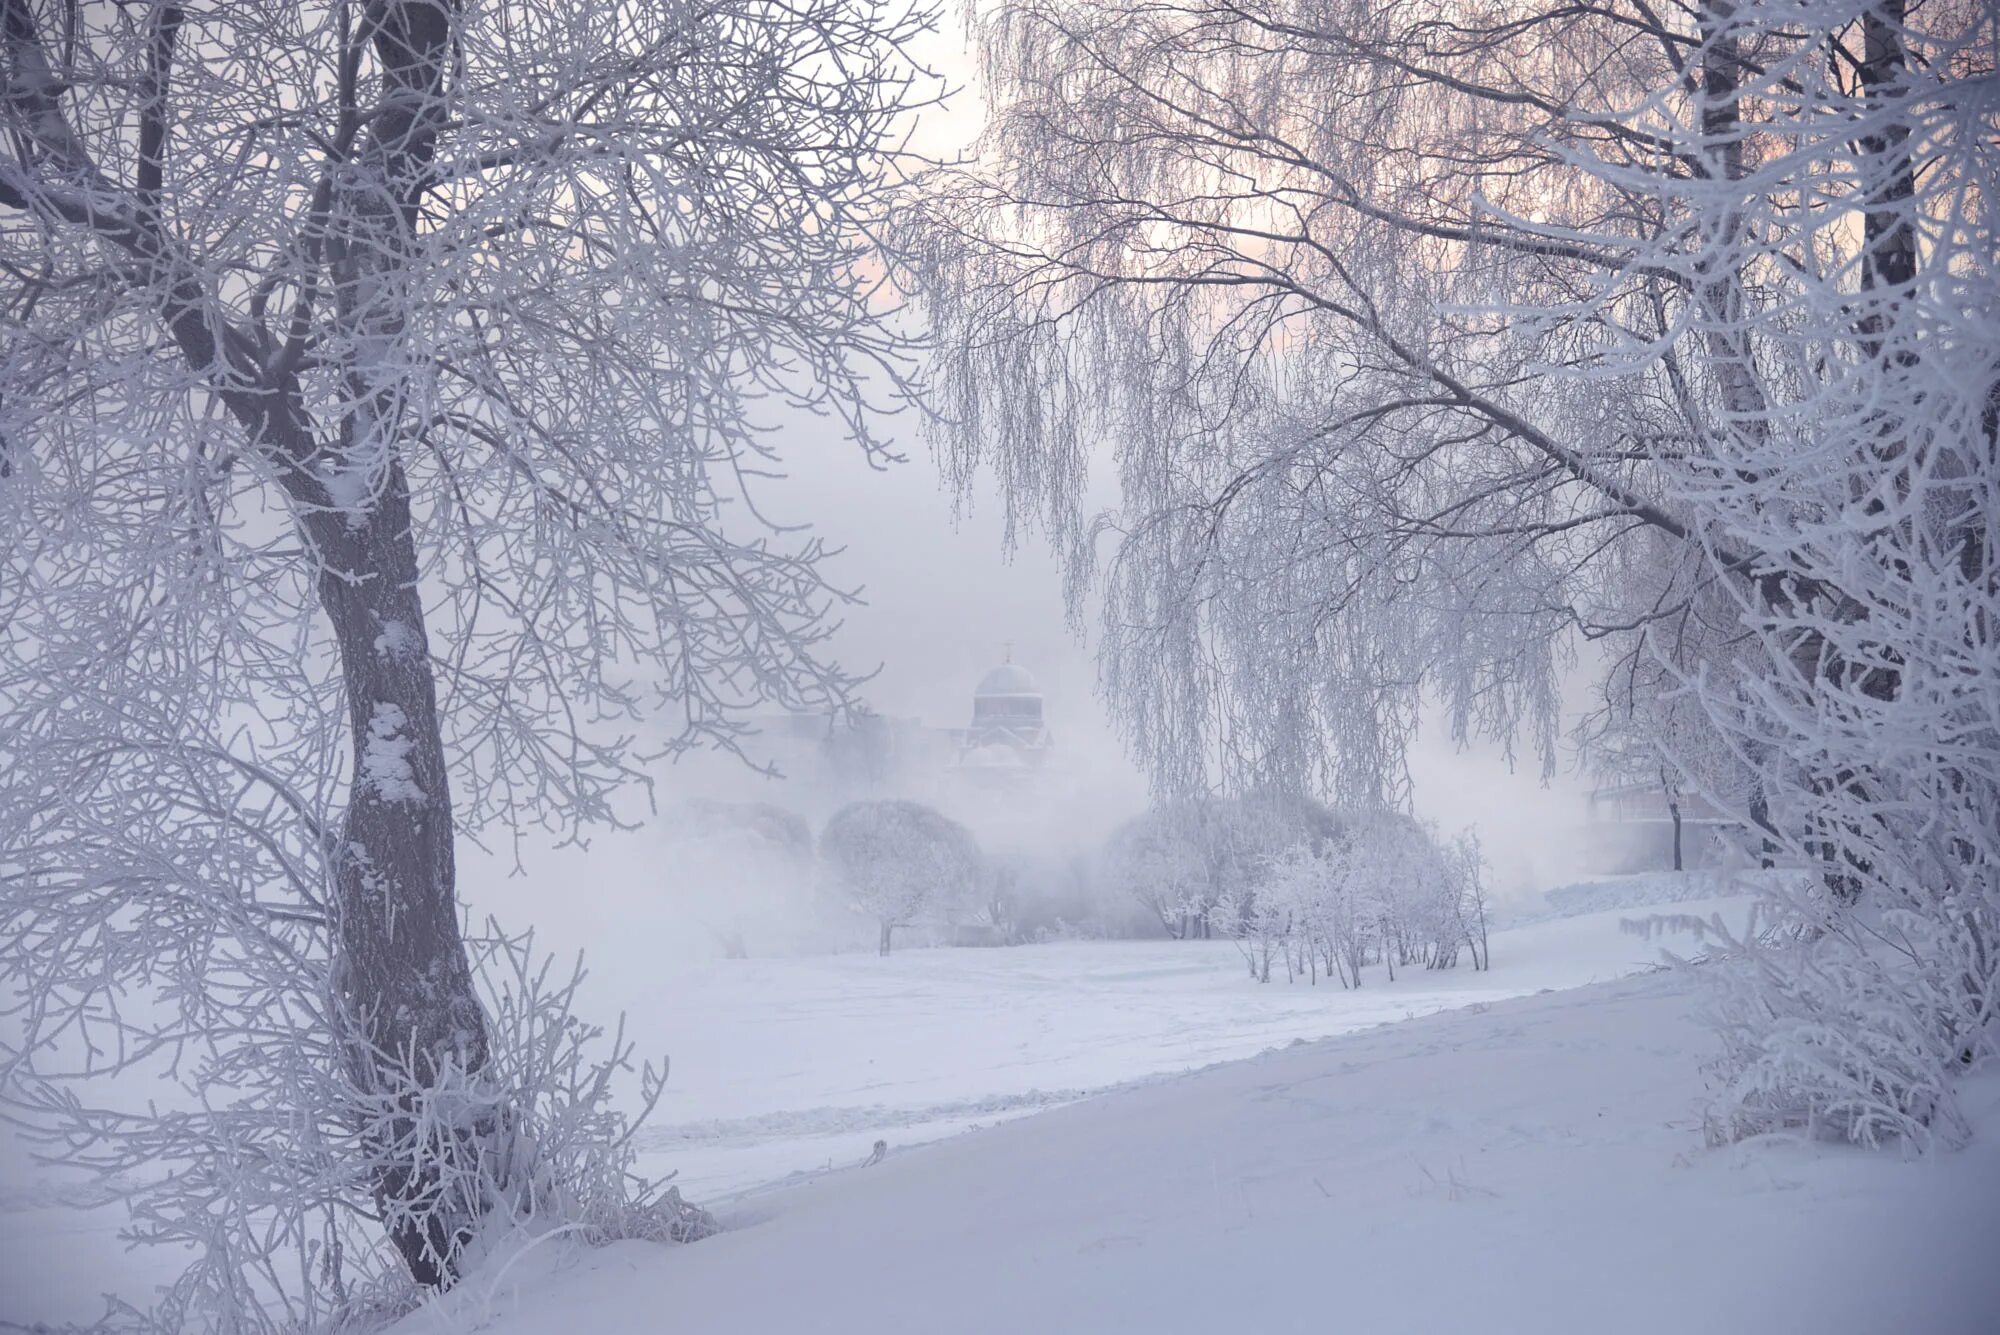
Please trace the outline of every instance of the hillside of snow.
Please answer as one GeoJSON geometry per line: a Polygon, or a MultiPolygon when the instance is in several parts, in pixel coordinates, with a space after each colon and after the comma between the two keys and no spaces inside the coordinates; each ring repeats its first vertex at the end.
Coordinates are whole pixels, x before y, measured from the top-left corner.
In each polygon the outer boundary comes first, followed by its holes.
{"type": "MultiPolygon", "coordinates": [[[[672,1174],[688,1198],[709,1205],[864,1160],[879,1139],[898,1149],[1067,1103],[1101,1091],[1440,1010],[1625,976],[1656,961],[1659,947],[1622,931],[1623,912],[1539,922],[1492,936],[1494,970],[1403,971],[1394,982],[1372,967],[1362,989],[1252,981],[1234,945],[1225,941],[1104,941],[993,948],[661,963],[646,933],[607,934],[590,952],[586,1004],[594,1016],[624,1011],[641,1055],[672,1057],[668,1090],[640,1139],[646,1173],[672,1174]]],[[[70,1321],[95,1318],[107,1291],[140,1305],[183,1264],[175,1253],[121,1245],[122,1206],[66,1176],[12,1172],[0,1192],[0,1319],[70,1321]]],[[[188,1095],[169,1086],[142,1092],[166,1103],[188,1095]]],[[[1676,906],[1740,912],[1740,900],[1676,906]]]]}
{"type": "MultiPolygon", "coordinates": [[[[1494,970],[1401,971],[1394,981],[1373,967],[1360,990],[1344,991],[1331,981],[1254,983],[1236,947],[1228,941],[1100,941],[989,949],[933,949],[817,957],[713,961],[669,971],[598,966],[642,1051],[671,1053],[671,1080],[651,1124],[640,1134],[648,1172],[674,1172],[688,1198],[708,1202],[787,1177],[861,1160],[879,1138],[898,1147],[1066,1103],[1110,1088],[1451,1008],[1623,977],[1658,962],[1662,943],[1686,951],[1690,937],[1642,940],[1622,929],[1630,910],[1540,922],[1493,935],[1494,970]]],[[[1674,904],[1675,912],[1742,914],[1743,900],[1713,899],[1674,904]]]]}
{"type": "MultiPolygon", "coordinates": [[[[1230,942],[1119,941],[658,965],[637,933],[593,951],[592,1011],[626,1010],[642,1053],[672,1054],[669,1091],[642,1135],[643,1164],[739,1227],[682,1255],[627,1248],[578,1257],[544,1245],[415,1320],[467,1328],[512,1311],[510,1331],[555,1330],[507,1295],[552,1286],[684,1285],[741,1284],[760,1267],[793,1264],[758,1247],[833,1248],[824,1267],[802,1271],[828,1287],[824,1319],[774,1310],[744,1331],[866,1329],[839,1283],[909,1294],[907,1316],[938,1295],[921,1280],[934,1268],[971,1295],[1018,1288],[1025,1274],[1065,1287],[1102,1283],[1107,1304],[1148,1265],[1176,1271],[1173,1286],[1202,1290],[1198,1311],[1263,1311],[1245,1330],[1286,1329],[1276,1312],[1346,1313],[1346,1285],[1309,1246],[1255,1241],[1261,1223],[1336,1228],[1323,1246],[1358,1249],[1369,1271],[1416,1287],[1380,1303],[1428,1330],[1441,1295],[1426,1273],[1558,1264],[1505,1250],[1516,1228],[1545,1229],[1568,1198],[1590,1219],[1565,1267],[1586,1267],[1615,1241],[1594,1191],[1623,1180],[1641,1211],[1700,1236],[1703,1210],[1736,1219],[1733,1193],[1796,1204],[1787,1150],[1704,1152],[1695,1124],[1704,1036],[1671,983],[1651,979],[1632,993],[1582,989],[1649,969],[1663,944],[1624,931],[1631,908],[1548,918],[1493,934],[1493,971],[1370,972],[1363,989],[1253,981],[1230,942]],[[812,1230],[845,1233],[844,1214],[886,1183],[907,1183],[863,1233],[835,1247],[812,1230]],[[891,1217],[902,1212],[965,1254],[933,1257],[891,1217]],[[1019,1226],[1062,1240],[1024,1254],[999,1235],[1019,1226]],[[1199,1279],[1212,1264],[1251,1266],[1256,1278],[1199,1279]],[[1053,1260],[1066,1249],[1092,1261],[1081,1277],[1053,1260]],[[1212,1255],[1188,1256],[1181,1228],[1207,1238],[1212,1255]],[[1629,1134],[1647,1147],[1637,1159],[1609,1154],[1629,1134]],[[1102,1143],[1070,1140],[1071,1125],[1101,1126],[1102,1143]],[[841,1257],[858,1268],[843,1282],[824,1277],[841,1257]],[[1311,1108],[1313,1118],[1266,1123],[1278,1111],[1311,1108]],[[1480,1245],[1460,1256],[1457,1227],[1480,1245]],[[887,1161],[861,1170],[881,1140],[887,1161]],[[924,1197],[933,1171],[950,1187],[924,1197]],[[1555,1196],[1527,1185],[1546,1172],[1555,1196]]],[[[29,1177],[0,1192],[0,1319],[82,1321],[100,1314],[105,1291],[139,1304],[181,1264],[174,1254],[119,1244],[120,1206],[58,1177],[29,1177]]],[[[1817,1175],[1850,1161],[1854,1181],[1895,1196],[1983,1162],[1969,1155],[1906,1169],[1893,1157],[1812,1153],[1798,1171],[1817,1175]]],[[[1669,885],[1674,912],[1741,914],[1743,900],[1694,900],[1669,885]]],[[[1679,1262],[1664,1253],[1644,1293],[1675,1293],[1679,1262]]],[[[1065,1331],[1126,1329],[1087,1307],[1065,1331]]],[[[953,1324],[884,1324],[878,1330],[976,1330],[953,1324]]],[[[1642,1249],[1616,1254],[1635,1282],[1642,1249]]],[[[1477,1301],[1453,1280],[1447,1306],[1477,1301]]],[[[701,1289],[720,1312],[727,1289],[701,1289]]],[[[1007,1302],[1054,1304],[1023,1290],[1007,1302]]]]}
{"type": "Polygon", "coordinates": [[[1482,1335],[1682,1335],[1693,1331],[1772,1335],[1980,1335],[2000,1325],[2000,1275],[1991,1260],[2000,1214],[2000,1078],[1976,1077],[1971,1099],[1983,1134],[1970,1150],[1907,1163],[1894,1153],[1771,1141],[1707,1150],[1698,1131],[1699,1064],[1708,1048],[1687,977],[1659,974],[1468,1009],[1323,1041],[1112,1094],[755,1197],[726,1214],[729,1232],[687,1247],[529,1245],[398,1324],[394,1334],[721,1331],[872,1335],[1043,1335],[1482,1331],[1482,1335]]]}

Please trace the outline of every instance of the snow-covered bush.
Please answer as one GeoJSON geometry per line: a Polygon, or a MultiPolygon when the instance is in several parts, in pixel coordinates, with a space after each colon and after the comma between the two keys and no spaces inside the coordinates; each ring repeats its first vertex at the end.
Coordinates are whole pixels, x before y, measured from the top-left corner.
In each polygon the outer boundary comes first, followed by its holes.
{"type": "Polygon", "coordinates": [[[1317,982],[1321,972],[1349,988],[1361,985],[1363,965],[1380,961],[1392,980],[1399,965],[1438,969],[1456,966],[1461,950],[1468,951],[1477,970],[1488,966],[1482,860],[1476,838],[1469,833],[1443,843],[1432,828],[1399,816],[1379,813],[1373,817],[1348,818],[1342,838],[1296,843],[1260,858],[1255,876],[1226,891],[1212,913],[1218,931],[1239,943],[1254,979],[1268,983],[1274,957],[1284,963],[1289,977],[1317,982]]]}
{"type": "Polygon", "coordinates": [[[1178,939],[1199,933],[1217,896],[1199,823],[1184,811],[1172,808],[1152,810],[1128,821],[1115,830],[1100,857],[1099,879],[1116,891],[1128,896],[1155,916],[1169,935],[1178,939]]]}
{"type": "Polygon", "coordinates": [[[1293,895],[1278,891],[1266,880],[1254,886],[1242,881],[1229,886],[1207,911],[1212,929],[1234,941],[1246,961],[1252,980],[1269,983],[1274,953],[1281,956],[1289,968],[1294,943],[1300,939],[1301,922],[1293,895]]]}
{"type": "Polygon", "coordinates": [[[1283,790],[1262,789],[1240,796],[1204,796],[1168,801],[1123,824],[1112,834],[1100,858],[1101,876],[1108,885],[1138,901],[1157,917],[1170,936],[1178,939],[1231,928],[1230,912],[1252,906],[1261,863],[1273,854],[1300,845],[1325,848],[1345,831],[1345,820],[1312,798],[1283,790]]]}
{"type": "Polygon", "coordinates": [[[833,814],[819,838],[819,857],[831,890],[879,926],[878,953],[890,954],[894,929],[925,920],[966,921],[979,910],[978,898],[986,880],[980,851],[970,832],[931,807],[902,799],[853,802],[833,814]]]}
{"type": "MultiPolygon", "coordinates": [[[[479,1069],[419,1074],[406,1054],[379,1054],[384,1079],[359,1086],[323,1049],[330,1041],[277,1015],[252,1032],[215,1031],[195,1037],[182,1054],[184,1103],[142,1108],[90,1105],[57,1080],[18,1078],[7,1099],[56,1163],[116,1184],[129,1203],[132,1240],[189,1247],[193,1260],[154,1305],[143,1309],[119,1302],[106,1315],[111,1328],[168,1334],[211,1328],[254,1335],[341,1330],[381,1320],[414,1305],[421,1292],[389,1236],[415,1235],[472,1271],[486,1248],[512,1232],[597,1243],[623,1238],[689,1241],[715,1228],[669,1184],[637,1175],[631,1137],[662,1091],[667,1065],[635,1067],[621,1026],[608,1035],[575,1014],[582,966],[563,973],[526,938],[503,938],[489,924],[487,936],[470,938],[475,978],[493,1038],[493,1060],[479,1069]],[[377,1182],[385,1165],[437,1170],[421,1192],[382,1191],[377,1182]],[[480,1219],[477,1234],[455,1237],[456,1220],[480,1219]],[[451,1143],[470,1133],[478,1143],[470,1154],[451,1143]]],[[[285,983],[291,1006],[324,1007],[326,974],[304,969],[285,983]]]]}

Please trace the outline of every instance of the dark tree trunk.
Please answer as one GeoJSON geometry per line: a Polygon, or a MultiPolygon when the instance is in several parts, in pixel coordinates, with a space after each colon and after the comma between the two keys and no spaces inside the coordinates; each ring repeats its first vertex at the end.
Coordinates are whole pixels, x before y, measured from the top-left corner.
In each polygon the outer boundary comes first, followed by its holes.
{"type": "Polygon", "coordinates": [[[1777,850],[1779,846],[1775,827],[1770,816],[1769,805],[1763,780],[1759,777],[1755,779],[1748,800],[1748,813],[1755,830],[1755,836],[1759,841],[1758,864],[1761,869],[1768,870],[1775,867],[1777,850]]]}
{"type": "Polygon", "coordinates": [[[891,941],[893,929],[893,924],[885,921],[880,924],[880,930],[878,948],[878,955],[887,957],[891,952],[891,941]]]}
{"type": "Polygon", "coordinates": [[[450,1142],[428,1146],[436,1158],[419,1168],[408,1162],[422,1094],[447,1067],[474,1073],[487,1061],[487,1032],[458,925],[451,798],[434,678],[418,589],[407,490],[399,467],[393,467],[381,493],[359,526],[330,511],[306,523],[325,563],[318,590],[339,644],[354,762],[349,802],[334,860],[335,984],[351,1031],[347,1048],[351,1075],[370,1094],[393,1097],[400,1114],[382,1127],[373,1190],[391,1225],[391,1239],[420,1284],[450,1283],[456,1253],[478,1224],[480,1200],[444,1194],[447,1176],[475,1171],[492,1128],[459,1128],[450,1142]],[[405,1219],[414,1205],[423,1222],[405,1219]]]}
{"type": "Polygon", "coordinates": [[[1681,805],[1677,799],[1669,800],[1669,809],[1672,822],[1672,868],[1677,872],[1684,870],[1683,849],[1683,822],[1681,805]]]}
{"type": "MultiPolygon", "coordinates": [[[[340,1014],[334,1018],[351,1077],[372,1096],[389,1095],[395,1115],[372,1125],[372,1186],[394,1242],[417,1281],[435,1285],[455,1279],[455,1256],[485,1207],[469,1180],[484,1161],[488,1129],[451,1121],[417,1154],[409,1138],[417,1127],[435,1125],[416,1104],[444,1070],[476,1071],[486,1063],[488,1036],[457,921],[451,804],[436,691],[420,596],[408,486],[400,465],[407,429],[401,404],[412,366],[405,339],[422,185],[447,115],[443,91],[458,0],[365,0],[334,59],[341,124],[304,231],[304,283],[287,332],[271,344],[231,321],[160,212],[163,168],[171,153],[166,115],[181,7],[160,8],[150,86],[140,90],[135,212],[67,213],[143,269],[162,325],[199,383],[232,415],[287,489],[304,544],[318,562],[317,592],[337,641],[355,763],[348,808],[330,855],[333,976],[340,1014]],[[313,419],[298,374],[309,345],[325,363],[341,359],[350,410],[335,432],[313,419]],[[377,86],[361,87],[368,50],[373,50],[377,86]]],[[[33,160],[110,191],[69,130],[57,82],[41,77],[8,89],[34,132],[33,160]]],[[[0,0],[0,34],[10,71],[51,69],[34,9],[0,0]]]]}
{"type": "MultiPolygon", "coordinates": [[[[1904,288],[1917,277],[1917,253],[1912,214],[1915,180],[1907,126],[1893,116],[1860,139],[1861,157],[1878,175],[1869,184],[1864,226],[1863,285],[1869,288],[1904,288]]],[[[1902,38],[1907,0],[1879,0],[1862,17],[1863,52],[1858,74],[1868,112],[1880,114],[1891,110],[1904,93],[1908,57],[1902,38]]],[[[1887,331],[1879,326],[1867,332],[1877,336],[1887,331]]]]}
{"type": "Polygon", "coordinates": [[[301,521],[322,563],[318,594],[338,640],[355,769],[334,868],[335,976],[348,1027],[350,1073],[365,1092],[390,1099],[391,1116],[376,1125],[374,1191],[395,1245],[418,1283],[444,1286],[456,1278],[457,1253],[480,1223],[498,1164],[498,1127],[435,1120],[420,1106],[447,1070],[475,1073],[488,1061],[488,1036],[458,924],[451,799],[437,694],[420,593],[409,489],[400,461],[409,431],[403,402],[412,372],[406,321],[416,296],[417,208],[446,112],[443,94],[455,0],[374,0],[363,7],[355,42],[373,46],[380,86],[365,113],[350,86],[341,93],[357,146],[328,191],[325,255],[350,407],[332,449],[310,458],[291,484],[304,501],[301,521]]]}

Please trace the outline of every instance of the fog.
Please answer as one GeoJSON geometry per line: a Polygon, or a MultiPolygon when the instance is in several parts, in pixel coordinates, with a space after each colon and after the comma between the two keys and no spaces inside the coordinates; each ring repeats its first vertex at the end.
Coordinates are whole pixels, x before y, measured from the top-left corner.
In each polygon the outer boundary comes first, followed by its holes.
{"type": "MultiPolygon", "coordinates": [[[[940,730],[966,727],[978,679],[1005,660],[1029,671],[1042,691],[1053,745],[1045,781],[1002,802],[922,765],[861,793],[826,783],[783,737],[768,735],[746,742],[747,757],[780,770],[769,776],[734,756],[699,752],[653,766],[653,793],[624,810],[634,828],[596,830],[582,846],[557,847],[545,837],[464,852],[462,890],[474,916],[492,913],[509,929],[534,928],[541,942],[563,954],[586,951],[596,976],[639,981],[659,967],[718,955],[733,935],[751,955],[868,948],[872,940],[860,921],[832,921],[813,899],[811,867],[775,874],[766,860],[731,862],[725,850],[689,846],[685,801],[770,802],[800,814],[815,834],[841,802],[859,796],[902,796],[930,802],[967,825],[990,853],[1033,851],[1055,862],[1093,853],[1122,821],[1146,809],[1149,792],[1098,698],[1091,616],[1074,626],[1065,611],[1058,559],[1032,534],[1008,551],[1000,508],[990,485],[957,497],[912,429],[896,442],[905,461],[874,468],[829,425],[806,417],[790,423],[781,446],[787,475],[764,483],[759,505],[779,522],[805,524],[838,551],[825,565],[832,584],[860,592],[828,647],[845,668],[869,675],[857,700],[874,713],[940,730]]],[[[1447,833],[1476,830],[1487,856],[1492,896],[1503,911],[1538,902],[1538,892],[1583,874],[1577,843],[1588,787],[1566,754],[1560,773],[1545,783],[1534,756],[1509,757],[1497,743],[1457,744],[1435,720],[1421,729],[1410,758],[1414,812],[1447,833]]]]}
{"type": "MultiPolygon", "coordinates": [[[[1130,759],[1099,698],[1089,612],[1074,626],[1064,607],[1060,564],[1035,534],[1008,548],[997,481],[987,476],[961,496],[944,481],[907,411],[884,428],[905,460],[885,468],[871,466],[831,422],[799,415],[783,420],[776,442],[785,476],[765,481],[755,493],[760,510],[782,523],[806,526],[840,552],[824,566],[831,583],[861,592],[830,646],[849,671],[872,674],[857,698],[875,713],[943,730],[967,725],[977,680],[1005,659],[1027,668],[1043,691],[1058,782],[1006,817],[933,789],[938,775],[907,774],[894,793],[938,802],[990,845],[1035,842],[1057,856],[1088,852],[1148,802],[1147,781],[1130,759]]],[[[511,926],[534,926],[549,944],[605,956],[620,929],[644,922],[651,951],[684,957],[715,953],[717,921],[758,921],[750,947],[798,938],[785,921],[798,907],[747,867],[720,872],[711,858],[694,867],[675,839],[676,804],[690,797],[778,803],[807,815],[815,831],[842,797],[795,773],[768,779],[731,756],[693,755],[654,768],[652,803],[626,809],[638,829],[595,832],[586,848],[556,848],[535,839],[492,858],[470,849],[463,889],[474,913],[496,912],[511,926]]],[[[1476,830],[1489,863],[1490,891],[1501,908],[1538,903],[1539,892],[1585,874],[1579,839],[1589,787],[1566,748],[1557,775],[1544,780],[1538,759],[1484,740],[1458,745],[1433,718],[1421,729],[1409,756],[1414,812],[1447,833],[1476,830]]],[[[922,39],[915,54],[953,88],[946,105],[924,109],[911,127],[909,149],[934,161],[967,155],[984,114],[977,69],[960,24],[950,23],[922,39]]],[[[1118,500],[1104,459],[1091,479],[1096,507],[1118,500]]],[[[783,766],[782,747],[752,743],[751,757],[783,766]]],[[[1580,679],[1569,692],[1571,710],[1582,707],[1580,679]]]]}

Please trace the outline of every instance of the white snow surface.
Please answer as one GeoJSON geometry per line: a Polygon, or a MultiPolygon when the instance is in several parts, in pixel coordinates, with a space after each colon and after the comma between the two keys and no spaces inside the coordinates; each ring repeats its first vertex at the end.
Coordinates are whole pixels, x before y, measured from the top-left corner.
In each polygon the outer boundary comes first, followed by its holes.
{"type": "MultiPolygon", "coordinates": [[[[1496,1330],[1665,1330],[1670,1313],[1700,1329],[1806,1329],[1748,1322],[1819,1264],[1841,1271],[1826,1305],[1870,1274],[1901,1295],[1930,1236],[1963,1222],[1956,1183],[1996,1168],[1984,1139],[1968,1153],[1907,1166],[1887,1155],[1767,1146],[1706,1152],[1694,1123],[1707,1041],[1678,982],[1660,979],[1574,992],[1649,968],[1660,947],[1621,930],[1627,911],[1570,916],[1494,933],[1492,972],[1370,973],[1363,989],[1253,982],[1228,942],[1115,942],[659,965],[635,932],[593,948],[592,1011],[628,1010],[642,1052],[673,1056],[668,1093],[642,1141],[649,1172],[675,1171],[687,1197],[719,1210],[734,1231],[678,1252],[627,1245],[592,1253],[549,1242],[486,1271],[400,1332],[490,1327],[503,1332],[681,1329],[970,1332],[1035,1325],[1048,1331],[1316,1329],[1365,1317],[1375,1330],[1431,1330],[1469,1320],[1496,1330]],[[1869,1211],[1936,1218],[1906,1236],[1865,1224],[1869,1211]],[[1721,1280],[1688,1266],[1718,1257],[1732,1267],[1721,1280]],[[884,1163],[860,1169],[878,1139],[891,1147],[884,1163]],[[1840,1270],[1859,1248],[1868,1267],[1840,1270]]],[[[138,1302],[175,1264],[151,1249],[120,1251],[117,1208],[71,1209],[60,1186],[0,1193],[0,1318],[55,1321],[94,1317],[106,1289],[138,1302]]],[[[1740,914],[1741,900],[1676,902],[1675,912],[1740,914]]]]}
{"type": "MultiPolygon", "coordinates": [[[[1023,948],[901,950],[884,959],[870,954],[708,962],[659,974],[603,959],[594,977],[628,1015],[641,1050],[672,1055],[667,1094],[641,1138],[647,1172],[673,1172],[688,1198],[706,1202],[784,1178],[860,1160],[878,1138],[902,1146],[1077,1100],[1093,1092],[1454,1007],[1617,978],[1657,963],[1661,945],[1690,949],[1687,937],[1648,942],[1621,930],[1629,912],[1570,917],[1493,935],[1494,970],[1402,971],[1392,985],[1376,966],[1356,992],[1326,982],[1254,984],[1234,945],[1225,941],[1073,942],[1023,948]]],[[[1742,900],[1722,899],[1675,904],[1675,912],[1741,914],[1742,900]]]]}
{"type": "Polygon", "coordinates": [[[1130,1089],[745,1200],[724,1214],[731,1231],[685,1248],[628,1243],[598,1250],[536,1244],[398,1323],[393,1334],[706,1331],[943,1335],[1367,1331],[1370,1335],[1457,1330],[1544,1335],[1667,1332],[1973,1335],[1994,1330],[2000,1284],[1990,1253],[2000,1218],[2000,1076],[1974,1076],[1970,1099],[1984,1134],[1969,1150],[1908,1163],[1893,1153],[1774,1140],[1707,1150],[1697,1128],[1701,1060],[1710,1047],[1687,976],[1663,973],[1421,1018],[1130,1089]]]}
{"type": "Polygon", "coordinates": [[[407,735],[408,717],[400,707],[392,703],[376,703],[370,716],[369,736],[363,752],[360,768],[361,781],[374,790],[384,802],[422,801],[424,796],[408,758],[415,742],[407,735]]]}

